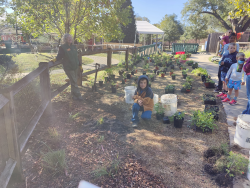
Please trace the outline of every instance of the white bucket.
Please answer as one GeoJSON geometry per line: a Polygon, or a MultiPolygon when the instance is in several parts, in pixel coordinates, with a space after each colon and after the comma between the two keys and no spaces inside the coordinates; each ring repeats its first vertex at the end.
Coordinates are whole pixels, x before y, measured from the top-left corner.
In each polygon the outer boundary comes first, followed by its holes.
{"type": "Polygon", "coordinates": [[[165,110],[164,111],[164,115],[167,116],[171,116],[175,114],[177,110],[177,95],[173,94],[165,94],[161,96],[161,100],[162,106],[165,110]]]}
{"type": "MultiPolygon", "coordinates": [[[[159,102],[159,96],[156,94],[154,94],[153,101],[154,101],[154,105],[159,102]]],[[[155,114],[156,114],[156,112],[154,108],[152,113],[155,114]]]]}
{"type": "Polygon", "coordinates": [[[236,131],[234,137],[234,142],[240,146],[244,148],[250,148],[250,115],[244,114],[240,114],[242,115],[239,115],[237,120],[236,131]]]}
{"type": "Polygon", "coordinates": [[[125,90],[125,99],[126,103],[133,104],[134,103],[134,99],[133,98],[136,88],[135,86],[126,86],[124,92],[125,90]]]}

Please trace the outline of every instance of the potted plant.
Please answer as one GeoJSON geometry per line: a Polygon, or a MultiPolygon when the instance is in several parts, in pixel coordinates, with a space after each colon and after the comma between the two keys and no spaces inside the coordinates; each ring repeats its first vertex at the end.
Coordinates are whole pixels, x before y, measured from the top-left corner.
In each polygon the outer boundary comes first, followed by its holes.
{"type": "Polygon", "coordinates": [[[112,68],[108,68],[104,70],[106,71],[106,73],[109,77],[109,79],[114,79],[115,77],[115,75],[113,73],[113,69],[112,68]]]}
{"type": "Polygon", "coordinates": [[[182,74],[184,79],[186,79],[187,75],[188,69],[186,70],[182,70],[182,74]]]}
{"type": "Polygon", "coordinates": [[[176,112],[174,115],[174,127],[177,128],[182,128],[183,123],[185,114],[184,112],[176,112]]]}
{"type": "Polygon", "coordinates": [[[131,74],[127,73],[127,79],[130,79],[132,77],[131,74]]]}
{"type": "Polygon", "coordinates": [[[172,74],[172,80],[175,80],[176,76],[176,74],[172,74]]]}
{"type": "Polygon", "coordinates": [[[151,89],[151,83],[150,80],[148,85],[151,89]]]}
{"type": "Polygon", "coordinates": [[[109,82],[110,80],[108,76],[107,77],[107,72],[104,72],[104,76],[105,82],[109,82]]]}
{"type": "Polygon", "coordinates": [[[103,81],[105,78],[103,75],[102,80],[99,80],[99,86],[102,87],[103,85],[103,81]]]}
{"type": "Polygon", "coordinates": [[[172,65],[171,64],[170,69],[173,69],[174,71],[174,65],[172,65]]]}
{"type": "Polygon", "coordinates": [[[156,113],[156,119],[159,120],[163,119],[164,115],[164,109],[160,103],[156,103],[154,106],[156,113]]]}
{"type": "Polygon", "coordinates": [[[183,86],[185,89],[187,94],[188,93],[191,91],[191,87],[192,87],[190,83],[189,82],[185,82],[183,86]]]}
{"type": "Polygon", "coordinates": [[[111,87],[112,93],[116,93],[116,83],[113,81],[112,80],[111,87]]]}
{"type": "Polygon", "coordinates": [[[198,63],[197,62],[193,64],[192,65],[193,70],[194,69],[198,68],[198,63]]]}
{"type": "Polygon", "coordinates": [[[172,68],[170,71],[170,75],[171,77],[174,71],[172,68]]]}
{"type": "Polygon", "coordinates": [[[162,78],[163,76],[164,78],[165,74],[164,72],[160,72],[162,78]]]}
{"type": "Polygon", "coordinates": [[[123,73],[122,85],[123,84],[125,84],[127,76],[126,73],[123,73]]]}
{"type": "Polygon", "coordinates": [[[167,85],[165,88],[165,94],[172,94],[170,93],[174,94],[175,92],[175,86],[170,84],[171,85],[167,85]]]}
{"type": "Polygon", "coordinates": [[[194,125],[196,131],[205,132],[212,132],[217,126],[214,122],[214,117],[212,113],[206,112],[202,112],[199,110],[193,112],[192,120],[192,125],[194,125]]]}
{"type": "Polygon", "coordinates": [[[155,75],[151,74],[149,76],[152,82],[154,81],[154,76],[155,75]]]}
{"type": "Polygon", "coordinates": [[[186,60],[187,57],[186,54],[182,54],[181,57],[182,60],[186,60]]]}
{"type": "Polygon", "coordinates": [[[137,74],[137,69],[135,65],[133,68],[135,74],[136,72],[137,74]]]}

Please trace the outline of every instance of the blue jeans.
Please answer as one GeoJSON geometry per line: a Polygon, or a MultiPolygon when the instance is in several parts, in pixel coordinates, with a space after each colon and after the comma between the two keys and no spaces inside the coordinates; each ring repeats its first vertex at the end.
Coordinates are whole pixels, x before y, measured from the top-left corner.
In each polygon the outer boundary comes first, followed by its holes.
{"type": "Polygon", "coordinates": [[[246,85],[247,95],[248,101],[246,110],[243,111],[242,114],[250,114],[250,75],[248,75],[246,79],[246,85]]]}
{"type": "MultiPolygon", "coordinates": [[[[138,114],[140,109],[140,105],[136,103],[134,103],[132,108],[132,112],[133,116],[131,120],[131,121],[136,123],[140,121],[139,120],[138,114]]],[[[141,117],[143,119],[151,119],[152,111],[143,111],[141,117]]]]}

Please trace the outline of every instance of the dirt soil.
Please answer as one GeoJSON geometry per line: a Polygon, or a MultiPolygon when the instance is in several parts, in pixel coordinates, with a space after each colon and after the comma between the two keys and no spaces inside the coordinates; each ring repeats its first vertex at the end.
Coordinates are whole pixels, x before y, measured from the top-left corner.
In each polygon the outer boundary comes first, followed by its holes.
{"type": "MultiPolygon", "coordinates": [[[[156,119],[155,115],[152,115],[152,119],[148,121],[141,120],[137,129],[131,128],[132,104],[126,104],[124,101],[124,86],[133,85],[134,79],[127,81],[125,85],[121,84],[121,77],[116,74],[116,81],[119,86],[115,94],[111,93],[111,87],[110,83],[105,83],[103,88],[98,87],[97,92],[92,92],[89,86],[84,85],[81,90],[84,99],[83,103],[70,100],[70,88],[68,88],[53,100],[53,117],[44,116],[40,121],[28,142],[26,151],[22,156],[25,180],[23,183],[13,183],[8,187],[23,188],[57,188],[61,187],[66,188],[75,188],[81,180],[85,180],[102,187],[138,187],[199,188],[203,187],[212,188],[218,187],[215,182],[203,169],[204,163],[203,152],[212,146],[218,146],[222,143],[229,143],[228,129],[226,122],[226,116],[221,102],[217,99],[217,104],[220,108],[219,119],[216,123],[219,127],[212,133],[205,133],[195,132],[191,126],[191,121],[192,111],[197,110],[204,110],[205,106],[202,100],[202,95],[205,93],[212,94],[213,89],[206,89],[201,81],[200,77],[192,75],[190,69],[188,74],[194,79],[193,86],[193,90],[189,93],[181,93],[180,91],[185,80],[182,78],[180,69],[175,67],[176,80],[172,80],[168,72],[164,78],[157,76],[151,87],[154,93],[160,96],[164,94],[164,89],[167,84],[174,84],[179,99],[178,104],[178,111],[185,111],[184,123],[181,129],[174,128],[173,123],[169,124],[164,124],[156,119]],[[41,160],[41,153],[45,153],[49,151],[48,147],[54,150],[65,149],[66,154],[67,168],[65,171],[53,176],[50,171],[44,169],[41,160]],[[54,127],[60,135],[60,139],[56,141],[48,134],[48,128],[54,127]],[[103,117],[103,122],[98,122],[103,117]]],[[[138,71],[137,76],[142,75],[141,62],[138,66],[138,71]]],[[[152,64],[150,69],[154,70],[152,64]]]]}

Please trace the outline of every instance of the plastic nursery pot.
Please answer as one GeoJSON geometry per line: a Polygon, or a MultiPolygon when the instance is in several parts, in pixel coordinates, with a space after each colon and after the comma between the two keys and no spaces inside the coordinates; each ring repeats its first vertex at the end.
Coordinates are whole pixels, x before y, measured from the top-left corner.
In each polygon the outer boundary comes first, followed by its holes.
{"type": "Polygon", "coordinates": [[[156,65],[155,70],[159,70],[159,67],[157,66],[156,65]]]}
{"type": "Polygon", "coordinates": [[[137,69],[136,68],[135,73],[137,73],[137,69]]]}
{"type": "Polygon", "coordinates": [[[176,76],[172,76],[172,80],[175,80],[176,76]]]}
{"type": "Polygon", "coordinates": [[[157,71],[156,74],[159,75],[159,71],[157,71]]]}
{"type": "Polygon", "coordinates": [[[103,85],[103,81],[99,81],[99,86],[102,87],[103,85]]]}
{"type": "Polygon", "coordinates": [[[163,117],[163,123],[166,124],[170,124],[170,121],[168,117],[166,116],[167,117],[163,117]]]}
{"type": "Polygon", "coordinates": [[[108,82],[109,81],[109,77],[105,77],[105,82],[108,82]]]}
{"type": "Polygon", "coordinates": [[[127,79],[130,79],[131,78],[131,74],[127,74],[127,79]]]}
{"type": "Polygon", "coordinates": [[[189,93],[191,90],[190,89],[186,89],[186,93],[189,93]]]}
{"type": "Polygon", "coordinates": [[[163,119],[164,115],[165,114],[162,114],[156,113],[156,119],[159,120],[163,119]]]}
{"type": "Polygon", "coordinates": [[[122,84],[125,84],[126,80],[127,79],[123,79],[122,82],[122,84]]]}
{"type": "Polygon", "coordinates": [[[155,68],[154,71],[155,75],[157,71],[155,68]]]}
{"type": "Polygon", "coordinates": [[[131,75],[134,75],[134,71],[131,71],[131,75]]]}
{"type": "Polygon", "coordinates": [[[161,74],[161,77],[164,77],[165,75],[166,74],[161,74]]]}
{"type": "Polygon", "coordinates": [[[143,75],[146,75],[146,72],[143,72],[143,75]]]}
{"type": "Polygon", "coordinates": [[[183,74],[183,79],[186,79],[187,75],[186,73],[184,76],[183,74]]]}
{"type": "Polygon", "coordinates": [[[124,72],[125,71],[119,71],[119,75],[121,76],[124,72]]]}
{"type": "Polygon", "coordinates": [[[92,91],[96,91],[96,86],[92,86],[92,91]]]}
{"type": "Polygon", "coordinates": [[[174,127],[177,128],[182,128],[183,123],[184,119],[185,118],[179,119],[178,120],[176,116],[174,116],[174,127]]]}
{"type": "Polygon", "coordinates": [[[205,82],[206,78],[206,76],[205,75],[201,75],[202,82],[205,82]]]}
{"type": "Polygon", "coordinates": [[[171,77],[173,73],[173,72],[168,73],[170,74],[171,77]]]}
{"type": "Polygon", "coordinates": [[[170,65],[172,66],[169,68],[174,69],[174,65],[170,65]]]}
{"type": "Polygon", "coordinates": [[[210,84],[209,82],[205,83],[204,83],[206,88],[208,88],[210,84]]]}

